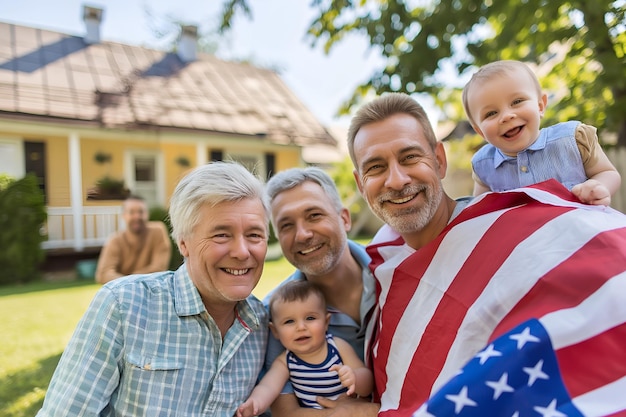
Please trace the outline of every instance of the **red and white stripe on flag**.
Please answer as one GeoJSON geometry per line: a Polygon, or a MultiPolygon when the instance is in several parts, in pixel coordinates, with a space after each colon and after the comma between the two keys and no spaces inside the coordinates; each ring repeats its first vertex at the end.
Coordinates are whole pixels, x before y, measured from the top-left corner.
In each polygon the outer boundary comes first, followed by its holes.
{"type": "MultiPolygon", "coordinates": [[[[411,249],[392,233],[376,238],[368,249],[378,283],[379,307],[369,347],[370,363],[374,370],[378,399],[381,403],[381,416],[409,416],[490,342],[529,319],[539,318],[552,337],[565,386],[574,399],[592,402],[605,386],[608,392],[614,392],[615,384],[626,394],[626,312],[614,307],[626,297],[622,287],[626,268],[626,216],[612,209],[576,203],[574,197],[555,181],[548,181],[538,185],[503,193],[491,193],[477,199],[457,216],[435,241],[417,251],[411,249]],[[559,331],[568,327],[577,331],[562,332],[579,337],[558,337],[559,331]]],[[[622,409],[626,409],[626,395],[621,395],[618,401],[625,401],[622,409]]]]}

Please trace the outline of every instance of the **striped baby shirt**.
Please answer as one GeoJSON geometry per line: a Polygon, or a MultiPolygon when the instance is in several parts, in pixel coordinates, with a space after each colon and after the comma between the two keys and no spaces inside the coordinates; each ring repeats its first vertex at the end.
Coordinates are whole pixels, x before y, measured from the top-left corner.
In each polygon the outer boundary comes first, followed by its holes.
{"type": "Polygon", "coordinates": [[[304,361],[298,357],[291,351],[287,351],[286,356],[286,360],[290,375],[290,380],[293,386],[295,394],[299,400],[301,406],[305,407],[321,409],[322,408],[316,401],[316,396],[323,396],[334,400],[347,391],[346,387],[342,386],[336,371],[329,371],[329,368],[336,364],[341,365],[343,364],[337,347],[331,334],[327,334],[326,339],[328,346],[327,358],[320,364],[312,364],[304,361]]]}

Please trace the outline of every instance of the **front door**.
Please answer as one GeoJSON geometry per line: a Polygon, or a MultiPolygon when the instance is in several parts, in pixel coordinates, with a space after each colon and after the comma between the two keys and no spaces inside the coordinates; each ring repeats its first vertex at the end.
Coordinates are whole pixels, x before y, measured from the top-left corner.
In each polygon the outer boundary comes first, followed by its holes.
{"type": "Polygon", "coordinates": [[[24,162],[25,172],[34,174],[37,179],[38,185],[43,194],[45,203],[47,203],[46,184],[47,186],[46,173],[46,152],[45,143],[41,142],[28,142],[24,142],[24,154],[25,160],[24,162]]]}
{"type": "Polygon", "coordinates": [[[162,197],[160,192],[162,179],[162,171],[160,158],[158,153],[142,152],[131,152],[126,156],[130,166],[127,171],[129,175],[127,182],[132,194],[142,196],[147,203],[148,207],[163,206],[162,197]]]}

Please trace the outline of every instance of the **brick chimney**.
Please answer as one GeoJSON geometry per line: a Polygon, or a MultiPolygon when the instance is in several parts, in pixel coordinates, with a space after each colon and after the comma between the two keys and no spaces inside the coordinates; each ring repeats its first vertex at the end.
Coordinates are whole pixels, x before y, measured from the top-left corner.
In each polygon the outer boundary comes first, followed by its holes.
{"type": "Polygon", "coordinates": [[[95,44],[100,43],[100,26],[102,21],[103,13],[103,9],[100,8],[83,5],[83,19],[85,23],[86,27],[86,33],[84,37],[85,43],[90,44],[95,44]]]}
{"type": "Polygon", "coordinates": [[[197,55],[198,27],[194,25],[181,25],[181,33],[177,49],[177,53],[180,59],[185,63],[196,61],[197,55]]]}

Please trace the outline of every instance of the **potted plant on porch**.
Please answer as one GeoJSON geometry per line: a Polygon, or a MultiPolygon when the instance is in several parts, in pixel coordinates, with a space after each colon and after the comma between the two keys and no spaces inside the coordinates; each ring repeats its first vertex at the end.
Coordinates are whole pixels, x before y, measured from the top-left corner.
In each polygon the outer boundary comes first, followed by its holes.
{"type": "MultiPolygon", "coordinates": [[[[106,174],[96,181],[95,185],[87,190],[87,200],[122,200],[129,196],[131,192],[124,186],[124,180],[111,177],[107,172],[106,174]]],[[[94,154],[94,161],[100,165],[110,164],[112,160],[112,154],[101,151],[99,151],[94,154]]],[[[110,171],[110,165],[107,170],[110,171]]]]}
{"type": "Polygon", "coordinates": [[[87,192],[87,199],[96,200],[122,200],[130,195],[130,191],[125,186],[123,180],[113,178],[107,175],[97,180],[95,186],[88,189],[87,192]]]}

